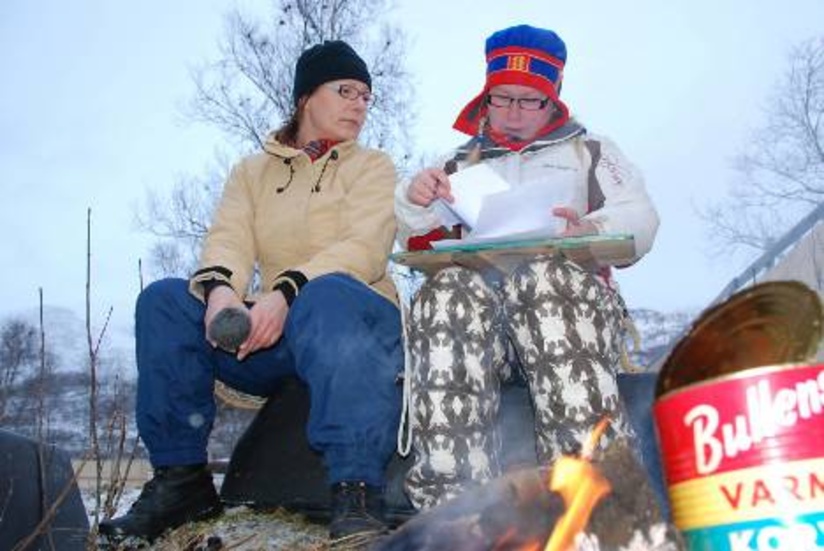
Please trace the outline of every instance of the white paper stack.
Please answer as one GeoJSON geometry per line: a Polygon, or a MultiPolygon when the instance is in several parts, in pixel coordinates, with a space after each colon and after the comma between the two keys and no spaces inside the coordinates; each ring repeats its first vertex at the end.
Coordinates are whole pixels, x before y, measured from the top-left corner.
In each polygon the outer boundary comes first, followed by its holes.
{"type": "MultiPolygon", "coordinates": [[[[548,238],[556,237],[565,229],[566,221],[552,214],[552,208],[572,204],[574,185],[571,175],[569,181],[559,181],[556,177],[551,183],[545,182],[522,186],[512,187],[492,169],[485,164],[479,164],[449,176],[454,203],[441,202],[454,215],[456,220],[470,229],[469,233],[461,242],[465,244],[548,238]]],[[[436,248],[454,245],[457,240],[442,240],[431,243],[436,248]]]]}

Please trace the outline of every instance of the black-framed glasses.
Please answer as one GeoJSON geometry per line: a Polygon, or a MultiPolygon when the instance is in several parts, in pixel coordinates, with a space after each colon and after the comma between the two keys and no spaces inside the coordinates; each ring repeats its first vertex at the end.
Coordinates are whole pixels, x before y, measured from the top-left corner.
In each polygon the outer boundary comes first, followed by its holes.
{"type": "Polygon", "coordinates": [[[375,97],[371,91],[367,90],[363,91],[357,88],[356,86],[348,84],[325,84],[325,86],[337,92],[342,97],[348,100],[354,101],[362,97],[364,101],[367,105],[371,105],[374,103],[375,97]]]}
{"type": "Polygon", "coordinates": [[[536,111],[544,109],[548,104],[551,98],[516,98],[504,95],[494,94],[487,94],[487,104],[494,107],[501,108],[509,108],[515,103],[519,109],[526,111],[536,111]]]}

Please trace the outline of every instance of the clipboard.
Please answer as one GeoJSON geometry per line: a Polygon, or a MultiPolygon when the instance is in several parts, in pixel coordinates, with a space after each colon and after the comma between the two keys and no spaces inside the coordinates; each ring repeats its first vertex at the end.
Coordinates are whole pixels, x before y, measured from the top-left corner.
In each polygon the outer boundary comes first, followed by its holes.
{"type": "Polygon", "coordinates": [[[457,242],[453,245],[431,250],[398,252],[390,255],[390,260],[398,264],[430,274],[449,266],[460,266],[483,272],[490,270],[506,273],[529,257],[545,255],[562,254],[585,269],[594,271],[605,266],[618,266],[630,264],[636,260],[634,238],[630,235],[594,235],[574,237],[533,239],[464,244],[457,242]]]}

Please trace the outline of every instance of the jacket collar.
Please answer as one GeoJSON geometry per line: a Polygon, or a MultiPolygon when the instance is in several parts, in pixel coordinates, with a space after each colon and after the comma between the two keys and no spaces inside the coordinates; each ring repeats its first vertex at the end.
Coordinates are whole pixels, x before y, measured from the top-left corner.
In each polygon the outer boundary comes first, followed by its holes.
{"type": "MultiPolygon", "coordinates": [[[[268,136],[263,146],[263,150],[268,154],[286,159],[287,158],[292,159],[302,154],[309,155],[310,159],[313,157],[305,150],[284,144],[278,141],[274,137],[274,132],[268,136]]],[[[332,145],[317,157],[313,161],[323,157],[333,151],[338,151],[338,155],[344,155],[356,150],[360,147],[357,141],[351,140],[346,140],[332,145]]]]}
{"type": "MultiPolygon", "coordinates": [[[[573,138],[586,132],[585,126],[570,118],[564,125],[536,138],[530,143],[516,152],[520,154],[531,153],[573,138]]],[[[459,162],[465,160],[473,150],[480,146],[480,160],[486,160],[495,158],[515,152],[505,144],[498,143],[486,134],[471,139],[457,149],[454,160],[459,162]]]]}

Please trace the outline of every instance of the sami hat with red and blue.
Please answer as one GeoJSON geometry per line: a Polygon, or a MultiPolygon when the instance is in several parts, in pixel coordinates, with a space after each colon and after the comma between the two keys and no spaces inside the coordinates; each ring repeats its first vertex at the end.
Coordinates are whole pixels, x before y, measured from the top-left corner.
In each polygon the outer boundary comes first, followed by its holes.
{"type": "Polygon", "coordinates": [[[486,115],[486,97],[490,88],[498,85],[511,84],[529,86],[547,95],[552,101],[560,112],[559,120],[561,124],[569,118],[568,108],[559,98],[563,72],[567,56],[566,46],[561,38],[553,31],[525,25],[517,25],[494,33],[487,38],[485,49],[487,68],[485,86],[481,93],[466,105],[457,118],[453,126],[457,130],[475,136],[478,132],[479,121],[486,115]]]}

